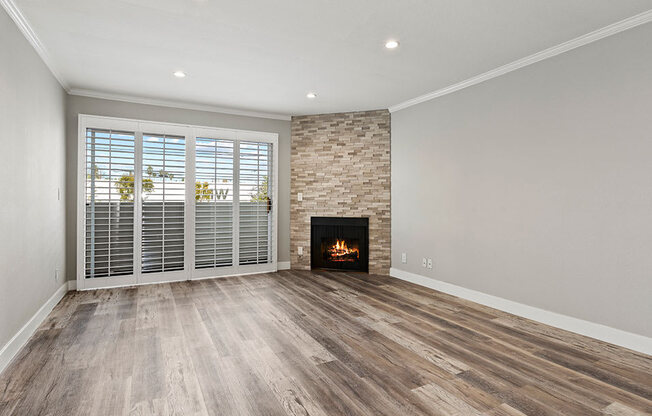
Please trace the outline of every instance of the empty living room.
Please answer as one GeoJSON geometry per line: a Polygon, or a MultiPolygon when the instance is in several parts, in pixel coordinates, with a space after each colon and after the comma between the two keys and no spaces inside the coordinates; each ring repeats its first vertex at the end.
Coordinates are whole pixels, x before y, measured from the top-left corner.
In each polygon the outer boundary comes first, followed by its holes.
{"type": "Polygon", "coordinates": [[[0,0],[0,416],[610,416],[652,415],[652,0],[0,0]]]}

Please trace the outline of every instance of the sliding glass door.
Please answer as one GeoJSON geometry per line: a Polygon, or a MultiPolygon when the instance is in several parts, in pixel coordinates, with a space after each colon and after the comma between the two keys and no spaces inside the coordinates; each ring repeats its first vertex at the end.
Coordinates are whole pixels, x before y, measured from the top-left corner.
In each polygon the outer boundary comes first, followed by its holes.
{"type": "Polygon", "coordinates": [[[80,201],[78,243],[80,257],[78,261],[78,288],[84,289],[271,271],[276,270],[275,234],[276,224],[276,134],[186,126],[80,115],[80,201]]]}
{"type": "Polygon", "coordinates": [[[234,265],[234,225],[233,221],[234,215],[234,141],[215,138],[196,137],[195,188],[195,270],[228,267],[234,265]]]}
{"type": "Polygon", "coordinates": [[[134,198],[135,132],[105,129],[86,129],[85,134],[85,196],[84,200],[85,224],[84,258],[85,262],[84,273],[85,278],[104,278],[131,275],[134,270],[134,198]]]}
{"type": "Polygon", "coordinates": [[[271,216],[272,190],[269,185],[271,178],[271,143],[249,142],[242,141],[239,145],[239,265],[256,264],[263,264],[269,261],[271,254],[271,248],[270,241],[272,233],[271,227],[272,223],[271,216]]]}
{"type": "Polygon", "coordinates": [[[185,225],[185,137],[181,136],[158,134],[143,134],[142,149],[142,226],[142,273],[151,273],[184,270],[185,225]]]}

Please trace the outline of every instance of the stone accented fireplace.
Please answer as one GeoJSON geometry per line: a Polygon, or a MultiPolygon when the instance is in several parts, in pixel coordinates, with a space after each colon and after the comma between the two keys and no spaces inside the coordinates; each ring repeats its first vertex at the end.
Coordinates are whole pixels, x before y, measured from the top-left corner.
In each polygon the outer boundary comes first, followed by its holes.
{"type": "MultiPolygon", "coordinates": [[[[369,273],[388,274],[390,264],[390,116],[387,110],[303,116],[292,117],[291,180],[291,211],[290,215],[291,229],[291,268],[309,270],[312,262],[311,217],[368,218],[368,269],[369,273]],[[299,255],[299,246],[303,252],[299,255]]],[[[340,253],[342,257],[351,256],[353,248],[347,243],[346,250],[335,239],[335,247],[330,247],[332,253],[340,253]]]]}

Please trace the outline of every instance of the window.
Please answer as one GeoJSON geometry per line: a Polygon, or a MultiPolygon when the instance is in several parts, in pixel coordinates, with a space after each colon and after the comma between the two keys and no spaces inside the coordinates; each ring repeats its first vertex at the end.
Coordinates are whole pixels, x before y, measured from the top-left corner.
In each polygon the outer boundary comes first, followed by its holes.
{"type": "Polygon", "coordinates": [[[80,115],[80,145],[79,234],[78,287],[82,289],[271,271],[276,270],[275,240],[276,215],[275,202],[276,179],[275,158],[276,134],[252,132],[80,115]]]}
{"type": "Polygon", "coordinates": [[[143,134],[142,210],[142,273],[184,270],[184,244],[185,236],[184,227],[185,205],[185,137],[148,134],[143,134]]]}
{"type": "Polygon", "coordinates": [[[85,170],[86,174],[85,189],[85,278],[95,278],[133,274],[134,228],[134,167],[135,137],[133,132],[93,129],[85,129],[86,135],[85,170]]]}
{"type": "Polygon", "coordinates": [[[233,178],[234,141],[199,137],[196,139],[195,216],[195,269],[222,267],[233,265],[233,178]]]}
{"type": "Polygon", "coordinates": [[[271,257],[269,241],[271,237],[271,221],[272,197],[269,185],[271,178],[271,144],[267,143],[245,142],[240,142],[239,151],[239,197],[240,202],[239,241],[239,265],[267,263],[271,257]]]}

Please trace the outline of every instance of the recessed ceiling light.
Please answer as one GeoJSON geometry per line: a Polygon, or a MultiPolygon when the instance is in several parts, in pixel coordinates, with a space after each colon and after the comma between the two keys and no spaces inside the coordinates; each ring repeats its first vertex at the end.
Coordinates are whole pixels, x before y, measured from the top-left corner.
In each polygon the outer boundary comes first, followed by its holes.
{"type": "Polygon", "coordinates": [[[176,71],[172,74],[176,77],[179,78],[184,78],[186,77],[186,73],[183,71],[176,71]]]}
{"type": "Polygon", "coordinates": [[[399,42],[395,40],[390,40],[385,43],[385,47],[388,49],[394,49],[398,47],[399,46],[399,42]]]}
{"type": "Polygon", "coordinates": [[[306,96],[307,98],[312,99],[316,98],[317,95],[313,92],[309,92],[306,96]]]}

